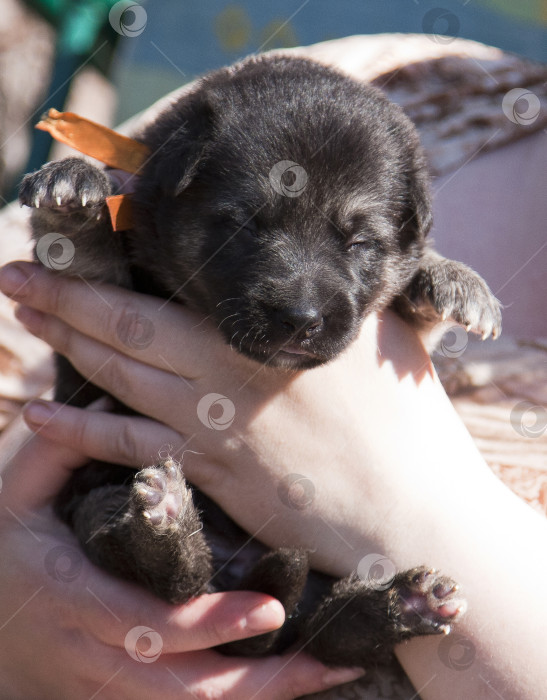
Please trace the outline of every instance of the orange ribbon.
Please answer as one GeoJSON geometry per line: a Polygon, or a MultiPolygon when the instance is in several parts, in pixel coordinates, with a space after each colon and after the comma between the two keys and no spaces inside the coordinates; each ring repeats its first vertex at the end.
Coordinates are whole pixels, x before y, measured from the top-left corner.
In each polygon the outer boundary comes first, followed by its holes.
{"type": "MultiPolygon", "coordinates": [[[[51,108],[36,126],[37,129],[49,132],[52,137],[65,144],[114,168],[137,175],[150,153],[149,148],[145,145],[135,140],[122,135],[108,128],[70,112],[60,112],[51,108]]],[[[122,194],[105,198],[114,231],[126,230],[131,228],[131,208],[130,195],[122,194]]]]}

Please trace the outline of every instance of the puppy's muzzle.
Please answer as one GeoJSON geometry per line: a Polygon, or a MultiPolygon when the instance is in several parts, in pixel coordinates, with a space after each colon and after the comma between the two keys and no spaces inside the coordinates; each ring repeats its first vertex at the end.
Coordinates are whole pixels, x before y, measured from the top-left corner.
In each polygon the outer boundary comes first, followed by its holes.
{"type": "Polygon", "coordinates": [[[275,309],[269,314],[280,335],[286,335],[297,340],[301,340],[311,338],[320,332],[324,325],[324,320],[321,309],[311,304],[304,303],[299,305],[288,306],[279,309],[275,309]]]}

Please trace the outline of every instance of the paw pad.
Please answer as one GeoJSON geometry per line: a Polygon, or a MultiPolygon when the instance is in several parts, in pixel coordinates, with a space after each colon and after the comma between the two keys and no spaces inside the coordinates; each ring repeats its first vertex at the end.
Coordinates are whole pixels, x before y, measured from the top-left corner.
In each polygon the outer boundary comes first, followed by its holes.
{"type": "Polygon", "coordinates": [[[401,617],[410,629],[418,633],[448,633],[451,625],[465,612],[466,604],[464,598],[459,595],[459,586],[455,581],[433,569],[422,567],[410,571],[407,579],[398,588],[401,617]]]}
{"type": "Polygon", "coordinates": [[[132,494],[135,508],[141,513],[143,520],[147,522],[154,527],[165,528],[176,524],[178,519],[184,514],[188,500],[191,496],[186,484],[179,465],[173,459],[168,459],[158,465],[142,469],[135,477],[132,494]]]}

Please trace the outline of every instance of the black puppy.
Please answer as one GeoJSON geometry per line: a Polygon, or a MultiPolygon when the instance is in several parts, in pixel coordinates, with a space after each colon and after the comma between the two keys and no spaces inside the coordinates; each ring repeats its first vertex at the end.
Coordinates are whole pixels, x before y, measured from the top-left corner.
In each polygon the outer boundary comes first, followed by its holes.
{"type": "MultiPolygon", "coordinates": [[[[209,75],[136,137],[150,148],[152,154],[137,181],[133,198],[135,229],[125,235],[113,234],[103,204],[113,187],[106,173],[75,157],[49,164],[22,180],[20,201],[34,208],[32,219],[36,241],[52,230],[72,239],[76,255],[66,273],[109,282],[179,301],[211,316],[230,344],[256,361],[288,370],[302,370],[334,359],[355,337],[365,315],[391,304],[412,318],[451,318],[485,336],[500,333],[500,307],[481,278],[464,265],[440,257],[425,244],[432,219],[426,165],[414,128],[401,111],[375,89],[306,59],[259,56],[209,75]]],[[[186,484],[178,465],[170,459],[139,472],[96,462],[77,471],[57,502],[57,514],[71,525],[91,560],[113,573],[142,583],[170,602],[182,602],[199,593],[219,587],[255,589],[279,597],[290,616],[282,631],[226,646],[230,653],[258,654],[280,649],[297,639],[323,662],[339,665],[368,665],[388,659],[394,644],[415,635],[447,631],[464,607],[452,581],[424,567],[398,574],[390,583],[375,586],[355,575],[338,582],[308,569],[306,553],[287,549],[268,553],[256,544],[248,558],[257,560],[241,580],[222,559],[220,546],[211,551],[207,541],[229,541],[234,551],[247,537],[220,509],[186,484]]],[[[102,392],[83,381],[62,357],[56,399],[84,406],[102,392]]]]}

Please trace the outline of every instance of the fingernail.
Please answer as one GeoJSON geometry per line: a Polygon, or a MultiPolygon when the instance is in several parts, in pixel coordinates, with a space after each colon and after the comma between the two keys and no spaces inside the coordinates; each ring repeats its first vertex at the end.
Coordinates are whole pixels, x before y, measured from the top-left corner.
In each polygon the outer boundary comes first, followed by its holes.
{"type": "Polygon", "coordinates": [[[48,422],[54,413],[55,411],[55,407],[48,403],[43,401],[33,401],[26,405],[23,410],[23,414],[26,422],[40,426],[48,422]]]}
{"type": "Polygon", "coordinates": [[[101,412],[112,412],[115,407],[115,401],[109,396],[104,395],[97,399],[86,406],[86,410],[101,412]]]}
{"type": "Polygon", "coordinates": [[[325,686],[335,686],[353,681],[365,675],[364,669],[352,667],[354,668],[346,668],[330,669],[323,675],[323,682],[325,686]]]}
{"type": "Polygon", "coordinates": [[[44,314],[29,307],[25,306],[19,306],[14,313],[15,317],[32,333],[38,333],[43,322],[44,314]]]}
{"type": "Polygon", "coordinates": [[[26,285],[35,273],[28,274],[27,270],[16,264],[10,264],[0,269],[0,290],[12,298],[22,299],[27,293],[26,285]]]}
{"type": "Polygon", "coordinates": [[[284,609],[280,602],[275,600],[267,603],[259,605],[251,609],[246,615],[240,626],[249,631],[254,632],[263,632],[273,630],[279,628],[283,623],[285,619],[285,614],[284,609]]]}

